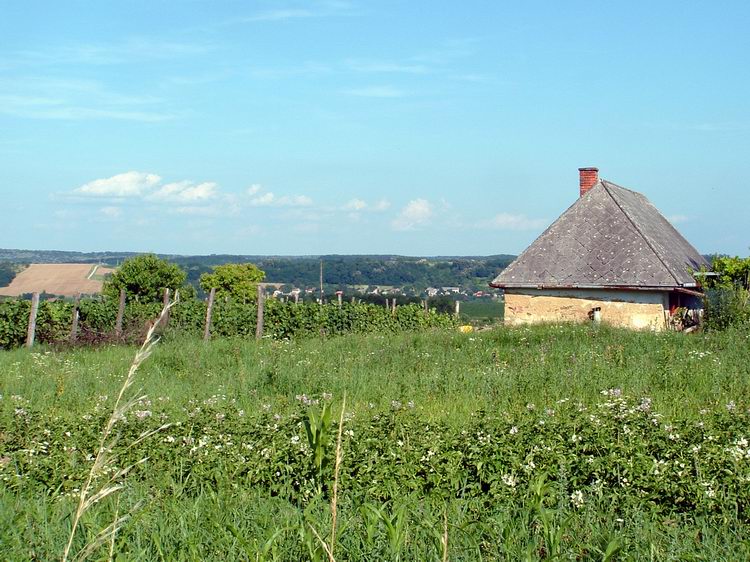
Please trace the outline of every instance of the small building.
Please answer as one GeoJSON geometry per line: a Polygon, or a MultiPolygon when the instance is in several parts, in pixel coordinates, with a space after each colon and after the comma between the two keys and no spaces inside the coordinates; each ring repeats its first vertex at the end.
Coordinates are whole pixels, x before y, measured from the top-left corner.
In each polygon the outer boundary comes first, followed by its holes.
{"type": "Polygon", "coordinates": [[[491,282],[490,286],[503,289],[505,294],[505,322],[511,324],[570,321],[584,321],[593,317],[618,326],[659,330],[666,328],[677,310],[699,310],[702,306],[702,294],[693,273],[710,265],[700,254],[643,195],[599,178],[597,168],[580,168],[579,198],[516,259],[491,282]]]}

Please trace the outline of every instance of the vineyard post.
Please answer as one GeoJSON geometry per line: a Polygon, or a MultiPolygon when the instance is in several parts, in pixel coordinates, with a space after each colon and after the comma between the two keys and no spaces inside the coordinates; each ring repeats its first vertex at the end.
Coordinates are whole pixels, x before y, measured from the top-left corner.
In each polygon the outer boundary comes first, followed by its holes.
{"type": "Polygon", "coordinates": [[[26,345],[29,349],[33,346],[35,337],[35,332],[37,315],[39,304],[39,300],[40,296],[38,292],[34,292],[32,296],[31,307],[29,317],[27,334],[26,345]]]}
{"type": "Polygon", "coordinates": [[[337,291],[338,303],[338,307],[341,308],[342,306],[343,292],[341,291],[337,291]]]}
{"type": "Polygon", "coordinates": [[[79,317],[79,305],[81,296],[79,292],[76,297],[74,302],[72,315],[70,336],[69,337],[70,341],[75,341],[77,338],[78,327],[79,317]]]}
{"type": "Polygon", "coordinates": [[[385,301],[385,306],[386,310],[389,310],[390,308],[390,302],[388,298],[386,298],[385,301]]]}
{"type": "Polygon", "coordinates": [[[460,314],[460,301],[457,300],[455,303],[455,317],[458,318],[460,314]]]}
{"type": "Polygon", "coordinates": [[[299,294],[298,292],[294,294],[294,304],[297,305],[298,305],[299,301],[299,294]]]}
{"type": "Polygon", "coordinates": [[[392,314],[394,314],[396,313],[397,299],[394,297],[392,300],[392,314]]]}
{"type": "Polygon", "coordinates": [[[320,303],[322,307],[324,300],[323,278],[323,262],[321,259],[320,264],[320,303]]]}
{"type": "Polygon", "coordinates": [[[264,310],[265,292],[263,286],[259,282],[257,289],[258,289],[257,296],[257,314],[256,335],[256,339],[260,339],[263,337],[264,327],[264,310]]]}
{"type": "Polygon", "coordinates": [[[423,302],[424,311],[425,315],[428,315],[429,313],[428,303],[428,299],[426,298],[423,302]]]}
{"type": "Polygon", "coordinates": [[[210,333],[211,327],[212,314],[215,296],[216,288],[211,288],[208,299],[204,331],[204,341],[208,341],[210,339],[211,331],[210,333]]]}
{"type": "Polygon", "coordinates": [[[164,288],[163,295],[163,309],[167,309],[163,317],[160,327],[163,331],[168,325],[170,312],[168,308],[170,297],[170,288],[164,288]]]}
{"type": "Polygon", "coordinates": [[[115,333],[118,337],[122,335],[123,327],[123,321],[125,309],[126,296],[126,292],[124,288],[120,290],[118,311],[115,326],[115,333]]]}

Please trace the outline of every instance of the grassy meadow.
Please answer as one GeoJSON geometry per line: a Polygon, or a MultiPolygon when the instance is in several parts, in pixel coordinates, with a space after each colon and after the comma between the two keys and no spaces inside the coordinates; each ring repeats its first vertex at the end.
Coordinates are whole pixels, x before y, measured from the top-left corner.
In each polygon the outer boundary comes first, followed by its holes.
{"type": "MultiPolygon", "coordinates": [[[[444,331],[281,341],[226,338],[207,343],[168,332],[140,368],[130,395],[141,396],[114,426],[119,437],[111,463],[95,480],[123,486],[88,509],[73,540],[73,552],[78,552],[118,516],[127,515],[115,537],[93,551],[93,559],[140,560],[541,560],[750,560],[750,332],[739,329],[700,334],[634,332],[589,326],[543,326],[531,328],[502,328],[466,334],[444,331]],[[336,533],[332,533],[331,503],[336,505],[336,533]],[[340,468],[336,469],[336,446],[340,438],[340,468]],[[117,470],[139,463],[125,475],[117,470]]],[[[71,516],[99,446],[100,435],[136,351],[132,346],[107,346],[96,348],[13,350],[0,353],[0,553],[8,560],[59,560],[70,534],[71,516]]]]}

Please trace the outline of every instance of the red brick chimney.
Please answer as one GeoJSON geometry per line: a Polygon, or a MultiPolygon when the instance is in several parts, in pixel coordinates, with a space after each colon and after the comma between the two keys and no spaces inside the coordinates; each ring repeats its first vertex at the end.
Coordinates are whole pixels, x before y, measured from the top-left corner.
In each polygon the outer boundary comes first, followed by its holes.
{"type": "Polygon", "coordinates": [[[595,167],[586,167],[582,168],[579,168],[580,197],[584,196],[599,180],[598,174],[599,170],[595,167]]]}

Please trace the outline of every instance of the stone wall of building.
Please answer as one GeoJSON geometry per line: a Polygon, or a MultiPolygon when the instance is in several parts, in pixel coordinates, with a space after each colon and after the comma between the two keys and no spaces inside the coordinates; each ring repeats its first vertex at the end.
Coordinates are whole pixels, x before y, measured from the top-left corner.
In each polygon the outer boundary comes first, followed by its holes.
{"type": "Polygon", "coordinates": [[[589,322],[594,309],[599,308],[601,321],[616,326],[639,329],[664,330],[667,326],[668,304],[668,293],[649,291],[601,290],[574,289],[570,290],[534,290],[508,289],[505,293],[505,322],[510,325],[549,322],[589,322]]]}

